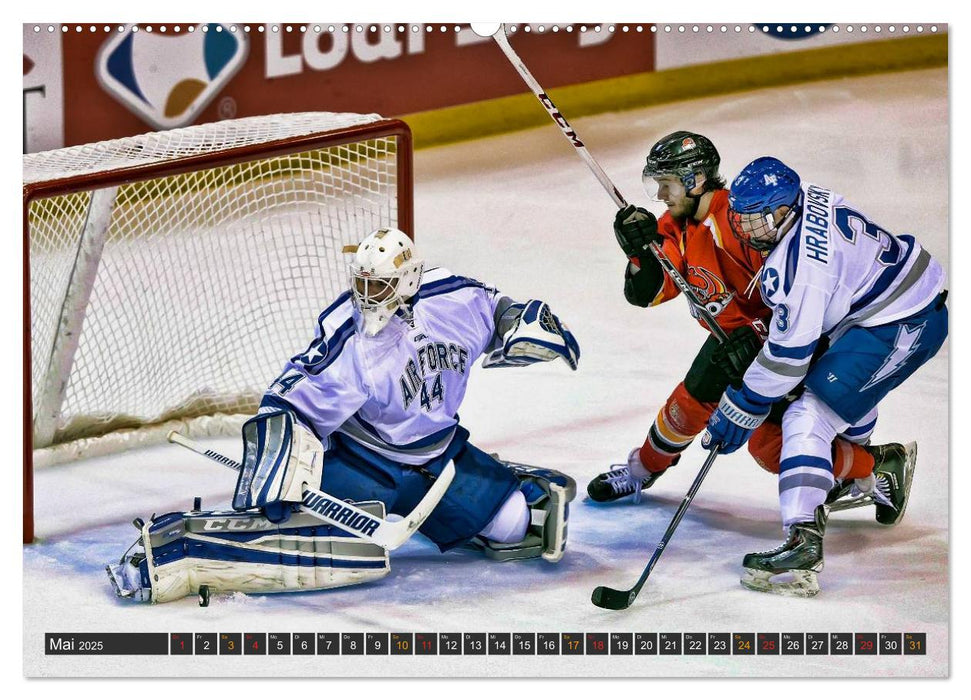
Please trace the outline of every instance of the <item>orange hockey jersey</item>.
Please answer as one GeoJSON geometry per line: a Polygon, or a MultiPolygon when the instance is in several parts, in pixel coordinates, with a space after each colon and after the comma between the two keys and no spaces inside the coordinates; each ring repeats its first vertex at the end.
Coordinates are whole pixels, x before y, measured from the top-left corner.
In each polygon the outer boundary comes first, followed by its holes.
{"type": "MultiPolygon", "coordinates": [[[[742,244],[731,232],[728,220],[728,190],[719,190],[714,193],[706,218],[701,223],[690,217],[680,222],[666,212],[658,221],[658,231],[665,239],[661,247],[671,262],[679,271],[723,329],[727,332],[744,325],[753,325],[763,338],[767,335],[766,325],[771,313],[761,299],[758,278],[764,259],[762,253],[742,244]]],[[[680,291],[666,274],[660,289],[649,306],[660,304],[679,295],[680,291]]],[[[706,324],[699,319],[702,326],[707,328],[706,324]]],[[[635,257],[632,262],[640,264],[635,257]]]]}

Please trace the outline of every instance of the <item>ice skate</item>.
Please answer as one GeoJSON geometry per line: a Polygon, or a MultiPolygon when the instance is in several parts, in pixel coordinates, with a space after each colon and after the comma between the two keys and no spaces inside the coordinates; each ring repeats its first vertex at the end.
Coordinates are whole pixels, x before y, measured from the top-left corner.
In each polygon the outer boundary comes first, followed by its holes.
{"type": "Polygon", "coordinates": [[[874,469],[875,485],[873,496],[876,509],[876,522],[886,525],[896,525],[903,517],[907,505],[916,464],[917,445],[913,442],[905,446],[894,443],[874,448],[875,465],[874,469]]]}
{"type": "Polygon", "coordinates": [[[867,477],[837,484],[828,494],[826,503],[832,512],[872,505],[876,505],[876,519],[880,524],[895,525],[902,519],[907,504],[916,463],[917,443],[911,443],[905,446],[897,442],[867,448],[874,456],[875,464],[873,473],[867,477]]]}
{"type": "Polygon", "coordinates": [[[825,505],[816,509],[814,521],[791,524],[786,542],[773,550],[747,554],[742,561],[745,571],[741,579],[742,585],[752,590],[799,597],[813,597],[820,591],[817,574],[824,569],[823,542],[827,513],[825,505]],[[790,575],[790,580],[772,580],[776,575],[790,575]]]}
{"type": "Polygon", "coordinates": [[[639,503],[642,491],[650,487],[666,470],[658,472],[649,472],[648,476],[638,479],[631,476],[631,463],[643,469],[638,456],[639,448],[634,448],[629,455],[627,465],[614,464],[610,471],[599,475],[589,483],[587,489],[589,497],[596,502],[610,502],[633,494],[633,503],[639,503]]]}
{"type": "Polygon", "coordinates": [[[151,587],[148,574],[146,553],[140,539],[115,563],[109,563],[104,567],[117,597],[128,598],[143,602],[149,601],[151,597],[151,587]]]}

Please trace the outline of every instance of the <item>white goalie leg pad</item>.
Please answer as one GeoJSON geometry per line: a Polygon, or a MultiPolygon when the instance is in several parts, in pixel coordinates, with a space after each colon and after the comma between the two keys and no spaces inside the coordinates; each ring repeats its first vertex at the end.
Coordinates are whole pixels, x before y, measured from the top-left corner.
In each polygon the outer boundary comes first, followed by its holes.
{"type": "Polygon", "coordinates": [[[568,505],[576,496],[576,484],[572,478],[555,470],[507,462],[499,460],[514,472],[522,483],[521,492],[529,508],[529,526],[523,539],[513,543],[496,542],[480,536],[477,543],[490,558],[501,560],[523,559],[540,557],[551,562],[558,562],[564,555],[567,537],[568,505]]]}
{"type": "MultiPolygon", "coordinates": [[[[206,512],[172,513],[160,517],[142,527],[139,548],[130,556],[126,555],[118,565],[109,566],[109,573],[118,595],[158,603],[169,602],[198,593],[202,585],[214,592],[270,593],[319,590],[363,583],[381,578],[390,572],[388,552],[382,547],[363,541],[352,533],[337,527],[323,524],[308,514],[296,513],[284,524],[273,523],[258,512],[211,511],[206,512]]],[[[378,501],[355,504],[375,516],[384,518],[384,505],[378,501]]]]}
{"type": "Polygon", "coordinates": [[[287,410],[259,414],[245,423],[242,429],[244,448],[243,464],[233,501],[233,508],[243,510],[281,501],[295,503],[302,501],[304,484],[317,488],[321,483],[324,453],[324,447],[313,433],[303,425],[287,410]]]}

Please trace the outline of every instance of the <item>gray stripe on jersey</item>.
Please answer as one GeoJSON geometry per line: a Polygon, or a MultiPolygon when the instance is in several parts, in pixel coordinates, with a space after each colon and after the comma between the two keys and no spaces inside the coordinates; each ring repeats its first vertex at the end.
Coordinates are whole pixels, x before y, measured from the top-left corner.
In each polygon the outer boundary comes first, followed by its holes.
{"type": "Polygon", "coordinates": [[[926,250],[921,249],[916,260],[900,284],[884,299],[865,308],[861,314],[853,319],[853,323],[858,324],[877,315],[893,303],[905,292],[911,289],[920,280],[931,261],[931,256],[926,250]]]}
{"type": "Polygon", "coordinates": [[[796,365],[779,362],[768,358],[764,347],[760,352],[756,359],[756,363],[762,367],[778,375],[795,378],[804,376],[808,369],[810,358],[807,358],[796,365]]]}
{"type": "Polygon", "coordinates": [[[338,432],[373,450],[384,457],[410,465],[421,464],[441,454],[454,437],[454,429],[444,438],[432,444],[423,446],[419,448],[408,449],[389,444],[365,430],[354,422],[353,417],[341,425],[338,432]]]}

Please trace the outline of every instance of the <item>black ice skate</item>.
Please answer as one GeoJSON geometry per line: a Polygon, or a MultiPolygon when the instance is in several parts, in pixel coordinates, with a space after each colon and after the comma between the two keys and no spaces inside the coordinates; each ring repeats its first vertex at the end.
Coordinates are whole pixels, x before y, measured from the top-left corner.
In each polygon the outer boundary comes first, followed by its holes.
{"type": "Polygon", "coordinates": [[[774,550],[746,554],[743,560],[745,571],[741,579],[742,585],[752,590],[790,596],[813,597],[820,591],[817,574],[824,569],[823,542],[827,513],[826,507],[822,505],[816,508],[814,521],[796,523],[790,526],[787,541],[774,550]],[[791,580],[773,581],[772,577],[783,574],[791,574],[791,580]]]}
{"type": "Polygon", "coordinates": [[[910,443],[905,446],[898,443],[891,443],[867,448],[875,458],[874,472],[868,477],[837,484],[829,493],[826,502],[832,512],[872,505],[876,506],[876,519],[880,524],[895,525],[902,519],[907,504],[916,463],[917,447],[916,443],[910,443]]]}
{"type": "Polygon", "coordinates": [[[649,488],[666,471],[654,472],[641,479],[636,479],[631,476],[629,464],[633,460],[639,461],[637,454],[640,449],[636,448],[629,455],[627,465],[612,465],[612,470],[595,477],[588,485],[587,489],[589,497],[596,502],[610,502],[630,495],[634,496],[634,502],[639,503],[642,490],[649,488]]]}

